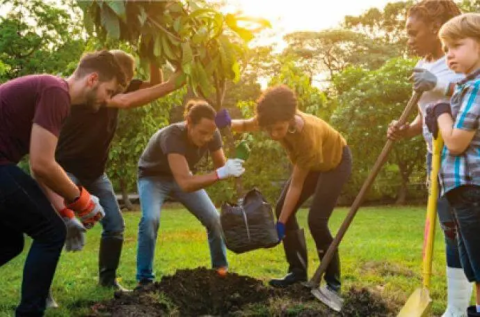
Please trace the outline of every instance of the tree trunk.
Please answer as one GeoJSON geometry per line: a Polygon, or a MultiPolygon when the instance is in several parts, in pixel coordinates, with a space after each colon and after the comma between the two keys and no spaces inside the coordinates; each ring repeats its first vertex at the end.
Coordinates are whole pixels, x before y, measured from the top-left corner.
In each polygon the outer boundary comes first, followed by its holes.
{"type": "Polygon", "coordinates": [[[125,208],[130,211],[133,211],[134,208],[128,196],[128,192],[125,181],[124,180],[121,176],[119,180],[119,181],[121,189],[121,192],[125,208]]]}
{"type": "Polygon", "coordinates": [[[405,168],[400,165],[399,166],[399,171],[401,179],[401,184],[397,192],[397,197],[396,204],[399,205],[404,205],[406,204],[408,188],[409,178],[409,174],[406,170],[405,168]]]}

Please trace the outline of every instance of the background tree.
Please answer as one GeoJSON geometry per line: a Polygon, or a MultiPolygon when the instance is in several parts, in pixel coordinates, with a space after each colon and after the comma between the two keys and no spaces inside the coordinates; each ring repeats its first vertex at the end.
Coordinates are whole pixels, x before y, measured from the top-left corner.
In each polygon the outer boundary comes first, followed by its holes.
{"type": "MultiPolygon", "coordinates": [[[[349,68],[336,77],[334,83],[342,93],[339,97],[339,104],[331,120],[332,124],[342,132],[351,148],[354,157],[353,178],[348,191],[352,194],[356,194],[385,143],[387,126],[392,120],[399,117],[412,94],[412,85],[407,79],[416,61],[399,58],[395,58],[390,60],[378,70],[371,71],[356,67],[349,68]]],[[[425,145],[421,136],[413,139],[397,142],[389,156],[387,167],[380,176],[374,188],[381,193],[396,196],[397,203],[402,204],[406,202],[409,180],[415,170],[424,169],[425,145]],[[396,175],[392,175],[392,171],[397,171],[396,175]]]]}
{"type": "Polygon", "coordinates": [[[78,19],[77,12],[68,9],[66,0],[61,2],[62,7],[49,2],[38,0],[23,1],[19,0],[1,0],[0,5],[4,6],[8,4],[11,8],[5,17],[0,17],[0,61],[2,65],[0,73],[0,82],[26,75],[40,73],[62,74],[66,75],[75,68],[77,62],[85,47],[85,41],[81,36],[83,28],[78,19]]]}

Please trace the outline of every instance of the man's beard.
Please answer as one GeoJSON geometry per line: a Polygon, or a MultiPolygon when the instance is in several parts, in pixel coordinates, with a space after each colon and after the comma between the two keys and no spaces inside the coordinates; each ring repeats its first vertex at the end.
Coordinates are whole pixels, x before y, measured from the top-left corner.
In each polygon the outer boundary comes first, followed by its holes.
{"type": "Polygon", "coordinates": [[[98,87],[93,88],[88,92],[86,93],[85,104],[86,106],[96,112],[98,111],[101,105],[96,101],[97,97],[97,95],[98,87]]]}

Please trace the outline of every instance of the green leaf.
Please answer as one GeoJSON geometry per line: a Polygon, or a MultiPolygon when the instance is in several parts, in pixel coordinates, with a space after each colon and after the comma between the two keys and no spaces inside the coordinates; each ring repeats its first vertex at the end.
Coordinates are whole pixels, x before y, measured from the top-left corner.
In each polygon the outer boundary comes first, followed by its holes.
{"type": "Polygon", "coordinates": [[[189,43],[187,42],[183,43],[182,44],[182,64],[186,64],[190,63],[193,59],[193,56],[191,47],[189,43]]]}
{"type": "Polygon", "coordinates": [[[210,14],[217,14],[217,12],[215,10],[211,9],[199,9],[194,11],[189,15],[190,20],[191,19],[194,19],[198,17],[210,14]]]}
{"type": "Polygon", "coordinates": [[[266,19],[262,18],[250,17],[244,16],[240,16],[242,17],[236,17],[236,21],[240,21],[251,22],[261,25],[261,26],[266,28],[270,28],[272,27],[270,21],[266,19]]]}
{"type": "Polygon", "coordinates": [[[234,75],[232,67],[235,61],[234,51],[233,50],[229,40],[226,36],[223,35],[219,37],[219,49],[220,59],[222,66],[224,76],[229,78],[233,78],[236,76],[234,75]]]}
{"type": "Polygon", "coordinates": [[[158,33],[156,37],[155,36],[154,49],[154,54],[156,57],[160,57],[162,54],[162,42],[161,37],[158,33]]]}
{"type": "Polygon", "coordinates": [[[94,1],[92,0],[77,0],[77,5],[83,10],[81,11],[87,12],[87,11],[90,7],[94,1]]]}
{"type": "Polygon", "coordinates": [[[170,3],[167,7],[167,9],[171,12],[175,13],[179,13],[183,12],[183,7],[181,3],[182,2],[176,1],[174,2],[170,2],[170,3]]]}
{"type": "Polygon", "coordinates": [[[237,22],[237,18],[232,14],[227,14],[226,17],[225,21],[228,27],[240,36],[243,40],[247,42],[251,41],[254,37],[253,32],[247,29],[238,26],[237,22]]]}
{"type": "Polygon", "coordinates": [[[162,45],[163,51],[168,59],[174,61],[178,60],[177,59],[177,58],[173,52],[171,47],[167,38],[167,36],[162,36],[162,45]]]}
{"type": "Polygon", "coordinates": [[[203,26],[193,35],[192,40],[192,42],[195,44],[200,44],[206,41],[208,32],[206,27],[204,26],[203,26]]]}
{"type": "Polygon", "coordinates": [[[142,6],[139,7],[140,14],[138,15],[138,19],[140,23],[140,26],[143,26],[145,23],[148,17],[147,13],[146,12],[144,7],[142,6]]]}
{"type": "Polygon", "coordinates": [[[240,79],[240,67],[239,63],[235,61],[232,66],[232,70],[234,74],[234,78],[233,79],[234,83],[238,83],[238,82],[240,79]]]}
{"type": "Polygon", "coordinates": [[[180,31],[182,19],[181,17],[177,17],[179,18],[175,19],[173,27],[175,31],[176,32],[178,33],[180,31]]]}
{"type": "Polygon", "coordinates": [[[214,93],[213,92],[212,88],[212,84],[203,67],[200,63],[196,63],[194,64],[197,76],[199,86],[201,90],[205,96],[209,96],[214,93]]]}
{"type": "Polygon", "coordinates": [[[119,39],[120,35],[120,26],[119,21],[117,17],[113,11],[112,13],[112,11],[108,5],[103,5],[101,12],[101,22],[103,26],[107,31],[109,36],[115,39],[119,39]]]}
{"type": "Polygon", "coordinates": [[[108,0],[110,1],[106,1],[106,2],[111,9],[124,21],[126,20],[126,13],[125,4],[123,0],[122,1],[114,0],[108,0]]]}
{"type": "Polygon", "coordinates": [[[83,16],[83,20],[85,28],[88,34],[92,34],[94,29],[94,22],[92,17],[90,13],[85,11],[83,16]]]}

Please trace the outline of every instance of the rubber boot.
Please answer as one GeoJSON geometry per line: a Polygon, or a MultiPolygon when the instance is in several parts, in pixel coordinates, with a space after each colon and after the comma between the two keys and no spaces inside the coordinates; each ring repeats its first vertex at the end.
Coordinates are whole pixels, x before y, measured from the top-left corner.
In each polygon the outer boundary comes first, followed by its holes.
{"type": "Polygon", "coordinates": [[[49,309],[54,309],[59,308],[59,306],[57,302],[56,302],[54,298],[51,290],[50,289],[46,299],[46,308],[49,309]]]}
{"type": "Polygon", "coordinates": [[[447,266],[446,272],[447,274],[448,296],[448,302],[446,310],[442,317],[465,317],[467,314],[467,309],[469,305],[472,294],[472,284],[467,279],[462,268],[453,268],[447,266]]]}
{"type": "Polygon", "coordinates": [[[116,238],[112,237],[102,237],[100,244],[99,257],[99,284],[104,287],[111,287],[117,290],[121,291],[128,292],[129,290],[121,286],[116,279],[116,271],[118,267],[122,248],[123,244],[123,239],[116,238]]]}
{"type": "MultiPolygon", "coordinates": [[[[341,289],[341,269],[339,256],[338,249],[334,255],[330,263],[325,272],[324,277],[323,277],[329,289],[339,294],[341,289]]],[[[322,261],[328,249],[329,245],[326,245],[318,249],[318,253],[320,261],[322,261]]]]}
{"type": "Polygon", "coordinates": [[[302,229],[292,231],[288,231],[285,236],[283,242],[286,258],[289,264],[288,274],[284,277],[279,279],[273,279],[269,281],[269,284],[274,287],[286,287],[293,284],[307,281],[307,269],[308,261],[304,230],[302,229]]]}
{"type": "Polygon", "coordinates": [[[480,317],[480,313],[476,311],[476,306],[474,305],[469,307],[468,306],[467,312],[467,316],[470,317],[480,317]]]}

